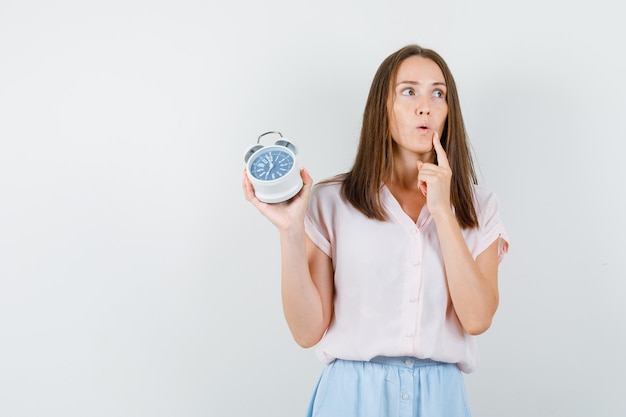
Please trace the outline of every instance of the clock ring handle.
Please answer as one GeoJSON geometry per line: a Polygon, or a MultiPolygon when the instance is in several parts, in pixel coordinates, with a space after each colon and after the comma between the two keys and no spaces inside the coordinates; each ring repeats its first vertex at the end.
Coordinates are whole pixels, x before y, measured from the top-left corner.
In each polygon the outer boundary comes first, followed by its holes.
{"type": "MultiPolygon", "coordinates": [[[[295,145],[287,140],[283,139],[276,141],[275,144],[281,146],[288,148],[290,150],[295,154],[297,154],[297,149],[295,145]]],[[[282,138],[284,137],[283,136],[281,132],[277,131],[270,131],[264,133],[259,136],[257,140],[257,144],[259,144],[262,137],[269,134],[277,134],[282,138]]],[[[252,153],[257,150],[260,148],[255,148],[255,149],[252,153]]],[[[261,145],[256,145],[259,146],[261,145]]]]}
{"type": "Polygon", "coordinates": [[[260,135],[257,140],[257,144],[261,142],[260,141],[261,137],[262,137],[269,134],[278,134],[281,138],[283,137],[281,132],[277,131],[268,131],[270,132],[266,132],[260,135]]]}

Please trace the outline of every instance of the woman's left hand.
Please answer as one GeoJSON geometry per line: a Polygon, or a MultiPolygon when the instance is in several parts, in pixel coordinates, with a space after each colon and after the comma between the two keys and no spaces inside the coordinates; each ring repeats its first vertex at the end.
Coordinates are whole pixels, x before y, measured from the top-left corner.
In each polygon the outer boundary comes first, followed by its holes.
{"type": "Polygon", "coordinates": [[[439,136],[436,132],[433,132],[433,144],[437,157],[437,164],[418,161],[417,166],[419,171],[418,176],[418,187],[427,199],[427,205],[429,210],[433,215],[440,211],[451,209],[450,196],[450,190],[452,173],[446,153],[441,144],[439,136]]]}

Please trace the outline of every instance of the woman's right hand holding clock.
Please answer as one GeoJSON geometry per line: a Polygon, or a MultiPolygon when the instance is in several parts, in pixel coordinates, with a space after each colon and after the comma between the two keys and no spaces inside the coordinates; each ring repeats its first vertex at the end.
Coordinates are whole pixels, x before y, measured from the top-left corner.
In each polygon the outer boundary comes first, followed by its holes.
{"type": "Polygon", "coordinates": [[[297,227],[303,227],[304,222],[304,218],[310,197],[310,193],[313,181],[306,169],[302,168],[300,174],[304,184],[300,192],[295,196],[289,200],[281,203],[265,203],[259,200],[255,195],[254,188],[247,175],[244,168],[242,186],[245,198],[250,202],[281,231],[285,231],[297,227]]]}

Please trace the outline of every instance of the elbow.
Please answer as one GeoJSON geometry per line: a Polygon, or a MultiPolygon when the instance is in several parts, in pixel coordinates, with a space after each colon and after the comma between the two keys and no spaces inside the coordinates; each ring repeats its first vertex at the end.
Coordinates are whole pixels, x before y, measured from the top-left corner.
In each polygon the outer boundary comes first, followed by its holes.
{"type": "Polygon", "coordinates": [[[463,328],[466,333],[470,335],[475,336],[479,335],[487,331],[490,327],[492,323],[492,319],[490,316],[489,318],[485,318],[481,320],[475,320],[471,322],[463,324],[463,328]]]}
{"type": "Polygon", "coordinates": [[[323,330],[308,328],[303,329],[291,329],[292,336],[294,340],[300,347],[305,348],[310,348],[318,344],[321,340],[326,331],[325,327],[323,330]]]}
{"type": "Polygon", "coordinates": [[[316,345],[321,339],[321,337],[317,337],[310,335],[298,335],[294,334],[292,335],[294,340],[300,347],[305,348],[310,348],[316,345]]]}
{"type": "Polygon", "coordinates": [[[470,335],[476,336],[486,332],[490,328],[497,309],[499,300],[498,301],[497,293],[491,304],[487,307],[480,309],[475,309],[464,316],[460,322],[465,332],[470,335]]]}
{"type": "Polygon", "coordinates": [[[466,320],[461,321],[461,325],[466,333],[472,336],[477,336],[486,332],[491,326],[493,319],[493,313],[488,315],[472,317],[470,320],[469,316],[466,320]]]}
{"type": "Polygon", "coordinates": [[[299,347],[307,349],[310,348],[316,345],[318,343],[316,342],[312,342],[307,340],[297,339],[294,338],[299,347]]]}
{"type": "Polygon", "coordinates": [[[289,326],[293,340],[302,348],[310,348],[316,345],[321,341],[327,330],[328,326],[327,322],[314,324],[309,322],[307,325],[298,325],[294,323],[289,326]]]}

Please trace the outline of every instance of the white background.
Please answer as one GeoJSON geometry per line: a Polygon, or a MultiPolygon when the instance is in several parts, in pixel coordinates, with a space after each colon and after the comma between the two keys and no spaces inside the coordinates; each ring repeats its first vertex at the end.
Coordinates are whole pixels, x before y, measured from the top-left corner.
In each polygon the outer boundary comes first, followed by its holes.
{"type": "Polygon", "coordinates": [[[512,245],[500,271],[501,304],[492,328],[479,339],[483,361],[478,371],[466,377],[474,416],[624,416],[626,328],[624,157],[626,94],[623,20],[613,1],[348,1],[60,1],[0,0],[0,416],[302,416],[322,366],[311,350],[300,349],[292,340],[281,313],[277,231],[241,197],[242,151],[268,130],[279,130],[298,145],[302,162],[317,181],[348,169],[353,161],[366,94],[377,66],[388,54],[411,42],[440,51],[455,75],[482,183],[498,194],[512,245]]]}

